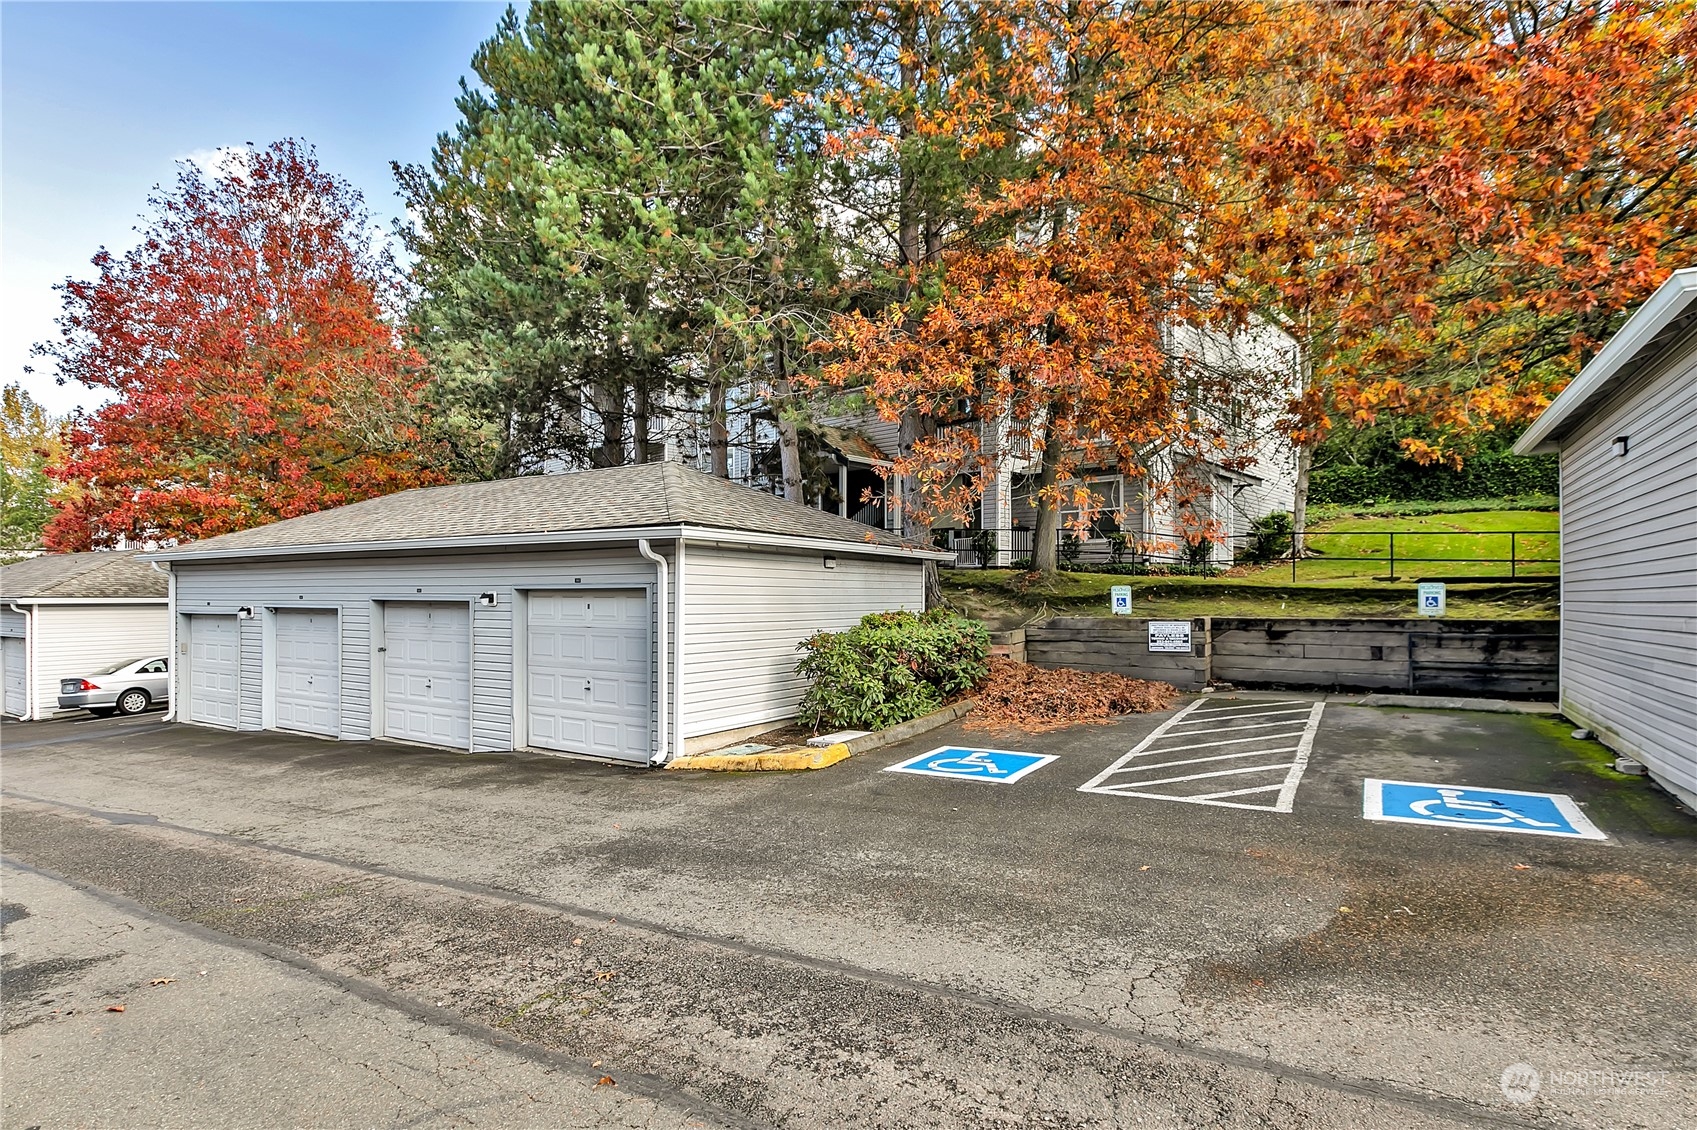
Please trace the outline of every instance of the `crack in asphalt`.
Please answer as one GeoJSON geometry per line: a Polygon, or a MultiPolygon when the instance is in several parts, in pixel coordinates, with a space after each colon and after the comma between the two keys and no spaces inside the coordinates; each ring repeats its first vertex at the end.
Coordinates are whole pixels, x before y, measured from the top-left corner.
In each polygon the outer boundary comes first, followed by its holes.
{"type": "MultiPolygon", "coordinates": [[[[504,905],[545,911],[604,929],[613,921],[619,931],[660,937],[903,992],[981,1010],[1012,1020],[1033,1022],[1271,1078],[1276,1096],[1282,1084],[1299,1084],[1474,1124],[1523,1128],[1542,1124],[1537,1119],[1499,1114],[1461,1099],[1424,1093],[1397,1085],[1277,1063],[1267,1054],[1258,1056],[1128,1029],[1062,1012],[835,960],[541,898],[485,884],[416,873],[244,837],[173,824],[145,814],[111,812],[7,790],[2,796],[119,825],[146,825],[188,837],[316,863],[430,889],[474,896],[504,905]]],[[[592,1070],[583,1058],[548,1051],[445,1008],[410,998],[365,979],[339,973],[285,947],[232,935],[188,920],[181,925],[228,944],[250,948],[318,975],[415,1018],[444,1025],[579,1074],[592,1070]]],[[[621,1075],[621,1085],[672,1104],[683,1098],[686,1109],[703,1101],[658,1076],[621,1075]]],[[[176,923],[181,921],[122,896],[93,887],[106,900],[176,923]]],[[[749,1125],[745,1117],[719,1102],[711,1115],[737,1125],[749,1125]]],[[[1161,984],[1163,968],[1156,966],[1133,981],[1161,984]]],[[[27,864],[7,862],[90,889],[88,885],[27,864]]],[[[558,991],[535,995],[532,1005],[558,991]]]]}

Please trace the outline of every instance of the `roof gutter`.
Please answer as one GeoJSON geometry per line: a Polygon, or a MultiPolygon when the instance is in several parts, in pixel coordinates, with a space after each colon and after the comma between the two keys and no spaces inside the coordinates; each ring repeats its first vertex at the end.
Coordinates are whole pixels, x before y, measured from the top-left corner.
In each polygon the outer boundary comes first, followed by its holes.
{"type": "Polygon", "coordinates": [[[1588,402],[1602,391],[1623,365],[1630,361],[1697,298],[1697,267],[1675,271],[1643,304],[1521,436],[1511,449],[1517,456],[1558,451],[1554,436],[1588,402]]]}
{"type": "Polygon", "coordinates": [[[545,549],[550,547],[689,538],[743,544],[830,550],[834,552],[911,559],[951,560],[954,555],[943,551],[907,548],[874,542],[769,534],[727,528],[677,525],[471,537],[385,540],[195,551],[192,546],[142,555],[148,562],[184,563],[336,555],[366,555],[399,552],[474,552],[492,547],[545,549]]]}
{"type": "Polygon", "coordinates": [[[50,606],[57,605],[92,605],[145,604],[168,604],[169,597],[113,597],[91,598],[65,597],[20,597],[11,599],[14,605],[21,604],[50,606]]]}

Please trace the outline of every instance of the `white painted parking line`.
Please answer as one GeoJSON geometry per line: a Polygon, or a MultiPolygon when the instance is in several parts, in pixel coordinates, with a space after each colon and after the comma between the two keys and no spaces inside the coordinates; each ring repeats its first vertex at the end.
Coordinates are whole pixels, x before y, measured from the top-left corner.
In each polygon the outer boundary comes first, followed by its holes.
{"type": "MultiPolygon", "coordinates": [[[[1212,707],[1207,700],[1198,700],[1164,723],[1077,791],[1284,813],[1292,812],[1295,792],[1306,769],[1325,703],[1299,703],[1300,710],[1285,712],[1296,716],[1273,722],[1235,722],[1267,715],[1240,713],[1242,707],[1212,707]],[[1283,773],[1278,783],[1196,793],[1194,784],[1256,773],[1283,773]],[[1246,758],[1270,758],[1262,763],[1169,776],[1150,775],[1172,768],[1246,758]],[[1238,745],[1249,747],[1200,757],[1172,759],[1166,755],[1186,751],[1238,745]],[[1244,732],[1246,736],[1195,742],[1188,740],[1200,734],[1244,732]],[[1233,799],[1271,793],[1270,804],[1233,799]],[[1214,727],[1206,729],[1183,729],[1200,723],[1214,727]]],[[[1258,707],[1279,707],[1289,703],[1254,703],[1258,707]]]]}
{"type": "Polygon", "coordinates": [[[1261,710],[1269,710],[1279,707],[1295,707],[1305,709],[1312,705],[1310,700],[1288,700],[1247,702],[1234,706],[1208,706],[1211,700],[1203,699],[1193,703],[1193,707],[1208,707],[1203,712],[1210,715],[1237,716],[1238,711],[1261,710]]]}
{"type": "Polygon", "coordinates": [[[1286,709],[1265,711],[1247,714],[1228,713],[1224,710],[1214,709],[1202,712],[1209,717],[1200,717],[1186,720],[1183,725],[1207,724],[1221,720],[1235,721],[1246,718],[1283,716],[1288,715],[1306,715],[1311,704],[1305,703],[1297,707],[1286,709]],[[1216,716],[1223,715],[1223,719],[1216,716]]]}

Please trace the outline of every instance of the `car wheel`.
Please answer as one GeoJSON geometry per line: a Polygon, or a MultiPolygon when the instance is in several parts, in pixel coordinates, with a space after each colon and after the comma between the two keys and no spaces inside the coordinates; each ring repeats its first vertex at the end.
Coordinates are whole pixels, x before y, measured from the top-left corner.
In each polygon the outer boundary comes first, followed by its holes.
{"type": "Polygon", "coordinates": [[[139,714],[147,709],[151,704],[150,696],[145,691],[138,689],[132,689],[124,692],[117,698],[117,709],[120,714],[130,715],[139,714]]]}

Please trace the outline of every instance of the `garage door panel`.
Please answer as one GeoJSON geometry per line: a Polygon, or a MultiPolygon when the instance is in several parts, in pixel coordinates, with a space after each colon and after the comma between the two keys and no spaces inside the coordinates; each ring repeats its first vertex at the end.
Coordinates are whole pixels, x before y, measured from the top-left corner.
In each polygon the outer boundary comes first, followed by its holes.
{"type": "Polygon", "coordinates": [[[0,637],[0,687],[0,712],[21,718],[27,710],[27,657],[25,640],[20,637],[0,637]]]}
{"type": "Polygon", "coordinates": [[[470,616],[467,606],[449,603],[393,602],[384,606],[384,731],[385,736],[460,749],[469,748],[470,737],[471,667],[470,616]]]}
{"type": "Polygon", "coordinates": [[[280,610],[275,613],[274,632],[275,649],[273,703],[273,725],[279,729],[337,737],[340,726],[340,638],[337,612],[329,611],[280,610]]]}
{"type": "Polygon", "coordinates": [[[652,703],[649,601],[646,592],[640,589],[530,594],[527,629],[527,719],[530,744],[539,748],[643,761],[649,757],[652,703]]]}
{"type": "Polygon", "coordinates": [[[240,661],[237,621],[234,616],[200,615],[189,617],[190,657],[189,721],[231,728],[238,724],[240,661]]]}

